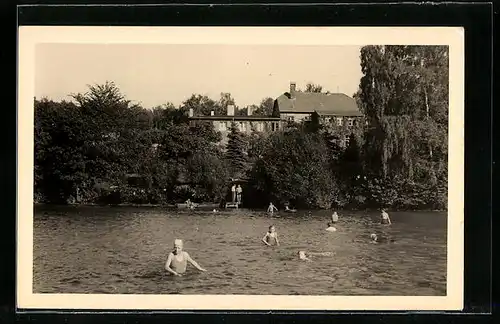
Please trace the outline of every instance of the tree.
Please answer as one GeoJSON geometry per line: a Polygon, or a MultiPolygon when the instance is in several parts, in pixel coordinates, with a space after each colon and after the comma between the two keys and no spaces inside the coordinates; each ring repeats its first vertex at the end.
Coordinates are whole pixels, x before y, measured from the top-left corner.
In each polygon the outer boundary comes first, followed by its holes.
{"type": "Polygon", "coordinates": [[[207,96],[198,94],[194,94],[184,101],[181,106],[181,110],[187,113],[190,109],[194,109],[193,110],[194,115],[210,116],[212,110],[217,115],[227,114],[226,112],[220,104],[207,96]]]}
{"type": "Polygon", "coordinates": [[[307,83],[306,85],[305,92],[320,93],[322,92],[323,88],[321,85],[312,83],[307,83]]]}
{"type": "Polygon", "coordinates": [[[228,135],[228,141],[226,151],[226,161],[230,171],[231,177],[236,178],[241,178],[245,173],[247,169],[248,158],[245,150],[246,144],[243,138],[243,136],[238,130],[235,123],[232,123],[230,127],[230,131],[228,135]]]}
{"type": "Polygon", "coordinates": [[[275,100],[269,97],[265,97],[267,98],[262,99],[258,107],[253,111],[253,115],[262,116],[269,116],[273,115],[274,102],[275,100]]]}
{"type": "Polygon", "coordinates": [[[265,150],[260,159],[256,162],[252,171],[252,186],[269,199],[281,202],[292,201],[298,206],[329,208],[336,198],[337,190],[333,176],[330,168],[326,144],[319,134],[304,133],[300,130],[291,130],[286,132],[276,132],[269,137],[269,144],[265,146],[265,150]]]}
{"type": "MultiPolygon", "coordinates": [[[[446,175],[447,145],[448,85],[448,48],[444,46],[366,46],[361,49],[361,63],[363,75],[356,98],[369,122],[370,126],[365,135],[365,155],[367,164],[372,172],[382,178],[400,177],[410,183],[415,182],[419,183],[428,182],[436,186],[444,186],[446,175]]],[[[404,181],[400,185],[406,185],[404,181]]]]}

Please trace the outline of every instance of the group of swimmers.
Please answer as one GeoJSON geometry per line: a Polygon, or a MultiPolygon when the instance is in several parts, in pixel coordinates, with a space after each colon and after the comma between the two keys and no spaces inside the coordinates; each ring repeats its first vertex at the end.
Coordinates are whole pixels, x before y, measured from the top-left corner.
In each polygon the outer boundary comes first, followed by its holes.
{"type": "MultiPolygon", "coordinates": [[[[187,252],[183,251],[183,241],[180,239],[174,239],[174,248],[169,254],[165,266],[166,270],[173,275],[178,276],[182,276],[186,271],[188,262],[200,271],[204,272],[208,270],[203,268],[194,260],[191,257],[187,252]]],[[[263,243],[269,246],[279,246],[280,244],[275,225],[270,225],[267,232],[262,239],[263,243]]],[[[310,256],[332,256],[334,252],[309,252],[302,250],[297,253],[300,261],[311,261],[310,256]]],[[[339,217],[336,211],[331,215],[331,219],[325,231],[334,232],[338,230],[333,225],[338,222],[339,217]]],[[[387,241],[394,242],[393,238],[389,240],[374,233],[373,232],[370,236],[371,243],[381,243],[387,241]]],[[[389,216],[385,209],[381,209],[381,223],[390,225],[391,221],[389,216]]],[[[270,207],[276,208],[271,202],[270,207]]]]}

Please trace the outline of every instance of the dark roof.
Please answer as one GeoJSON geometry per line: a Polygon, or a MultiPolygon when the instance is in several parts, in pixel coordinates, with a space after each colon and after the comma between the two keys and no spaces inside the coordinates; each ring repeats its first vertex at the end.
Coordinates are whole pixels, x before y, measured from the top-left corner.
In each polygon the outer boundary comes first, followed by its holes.
{"type": "Polygon", "coordinates": [[[315,93],[296,91],[294,98],[290,98],[290,94],[288,93],[283,94],[276,99],[280,112],[301,113],[311,113],[315,111],[321,115],[355,116],[362,116],[362,115],[354,99],[342,93],[333,93],[329,94],[323,93],[315,93]]]}
{"type": "Polygon", "coordinates": [[[252,115],[250,116],[235,116],[223,115],[219,115],[217,116],[195,116],[189,117],[189,119],[194,120],[217,120],[221,121],[225,120],[244,121],[279,121],[280,119],[279,117],[263,116],[252,115]]]}

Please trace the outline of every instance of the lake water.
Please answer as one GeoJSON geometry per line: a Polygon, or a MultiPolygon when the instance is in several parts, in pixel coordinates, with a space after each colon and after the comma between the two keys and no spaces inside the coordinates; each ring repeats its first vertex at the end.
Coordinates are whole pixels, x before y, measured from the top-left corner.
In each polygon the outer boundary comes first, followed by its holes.
{"type": "Polygon", "coordinates": [[[328,232],[324,230],[331,213],[324,211],[299,212],[295,214],[278,214],[271,218],[264,211],[229,210],[214,214],[210,211],[184,211],[155,208],[89,207],[52,207],[44,206],[35,208],[34,225],[34,293],[185,294],[369,295],[446,295],[446,213],[428,212],[390,212],[393,224],[389,226],[378,224],[378,213],[358,212],[340,212],[336,232],[328,232]],[[191,265],[184,277],[169,276],[163,268],[175,238],[184,239],[184,248],[207,272],[201,273],[191,265]],[[275,225],[280,239],[281,247],[267,247],[260,241],[271,224],[275,225]],[[312,256],[313,262],[298,261],[297,253],[300,249],[315,252],[334,252],[333,256],[312,256]],[[376,233],[395,239],[393,243],[370,244],[370,233],[376,233]]]}

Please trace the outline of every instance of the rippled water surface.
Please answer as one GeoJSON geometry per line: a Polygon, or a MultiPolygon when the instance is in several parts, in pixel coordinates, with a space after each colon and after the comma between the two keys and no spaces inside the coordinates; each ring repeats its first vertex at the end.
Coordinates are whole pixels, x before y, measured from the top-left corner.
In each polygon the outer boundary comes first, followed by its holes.
{"type": "Polygon", "coordinates": [[[261,211],[237,210],[223,211],[217,214],[207,211],[184,211],[147,208],[73,207],[44,207],[35,209],[34,226],[34,293],[187,294],[289,294],[312,295],[446,295],[446,214],[431,212],[391,212],[392,226],[378,225],[378,214],[362,212],[341,212],[336,232],[331,233],[324,230],[330,214],[324,211],[300,212],[296,214],[278,214],[271,218],[261,211]],[[184,238],[185,250],[209,272],[200,273],[193,267],[188,267],[188,275],[181,277],[173,277],[166,274],[164,265],[175,238],[184,238]],[[281,247],[266,247],[260,242],[270,224],[275,224],[281,243],[281,247]],[[334,252],[333,256],[315,256],[312,262],[300,262],[296,256],[299,249],[314,252],[334,252]],[[385,244],[369,244],[369,233],[376,233],[393,238],[396,242],[385,244]]]}

